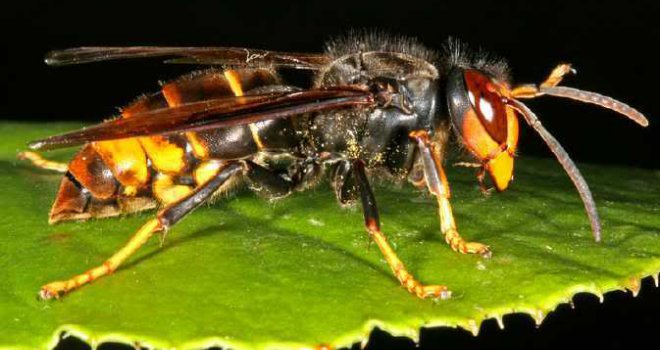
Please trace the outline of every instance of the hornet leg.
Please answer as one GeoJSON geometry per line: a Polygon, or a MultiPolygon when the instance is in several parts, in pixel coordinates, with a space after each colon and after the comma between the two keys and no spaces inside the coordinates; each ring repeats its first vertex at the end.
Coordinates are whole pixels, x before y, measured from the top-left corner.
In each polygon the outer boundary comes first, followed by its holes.
{"type": "Polygon", "coordinates": [[[185,216],[210,198],[230,178],[245,171],[241,163],[236,162],[228,164],[219,170],[217,174],[186,196],[162,209],[158,214],[156,218],[149,221],[141,227],[125,245],[101,265],[90,269],[84,273],[63,281],[56,281],[43,286],[39,294],[42,299],[58,298],[68,292],[103,276],[110,274],[143,245],[157,232],[166,231],[185,216]]]}
{"type": "Polygon", "coordinates": [[[25,151],[17,153],[17,158],[23,160],[27,160],[31,162],[34,166],[42,169],[49,170],[61,173],[66,173],[68,170],[68,164],[49,160],[45,158],[38,153],[30,151],[25,151]]]}
{"type": "Polygon", "coordinates": [[[446,299],[450,297],[451,293],[445,286],[439,285],[423,285],[418,281],[409,273],[392,248],[380,228],[379,217],[375,199],[368,182],[364,169],[364,164],[360,159],[353,162],[353,167],[357,185],[361,200],[364,214],[365,226],[371,237],[375,241],[385,258],[392,271],[403,287],[420,298],[432,297],[437,298],[446,299]]]}
{"type": "Polygon", "coordinates": [[[436,198],[438,202],[441,225],[441,229],[446,241],[451,247],[455,251],[463,253],[474,253],[489,257],[491,253],[488,246],[475,242],[467,242],[458,233],[449,200],[450,196],[450,191],[444,170],[441,164],[439,151],[436,145],[430,142],[429,134],[425,131],[412,131],[409,136],[416,141],[422,158],[426,182],[428,189],[436,198]]]}

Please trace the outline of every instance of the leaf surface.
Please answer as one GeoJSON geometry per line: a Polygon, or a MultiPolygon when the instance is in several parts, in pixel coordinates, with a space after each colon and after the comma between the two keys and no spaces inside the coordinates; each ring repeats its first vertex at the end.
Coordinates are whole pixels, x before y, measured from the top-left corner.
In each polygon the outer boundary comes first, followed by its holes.
{"type": "MultiPolygon", "coordinates": [[[[392,333],[416,338],[421,326],[459,326],[476,331],[482,320],[514,312],[527,312],[538,320],[578,292],[602,293],[621,288],[637,289],[640,278],[660,272],[660,172],[588,165],[580,166],[594,193],[603,221],[603,243],[594,243],[580,199],[558,164],[551,160],[523,158],[517,161],[516,179],[508,191],[485,198],[477,188],[473,170],[448,167],[456,218],[463,237],[490,245],[494,253],[492,259],[456,254],[445,244],[440,234],[435,200],[407,186],[375,185],[375,190],[381,212],[382,227],[406,266],[423,282],[447,284],[455,294],[449,301],[418,300],[399,286],[375,245],[370,246],[359,209],[340,210],[327,184],[271,204],[245,190],[196,211],[171,230],[162,249],[155,238],[118,271],[56,301],[38,301],[36,296],[41,284],[82,272],[111,255],[154,211],[117,218],[47,225],[47,216],[61,176],[37,169],[15,159],[27,141],[73,129],[79,125],[63,123],[39,124],[4,122],[0,123],[0,173],[2,213],[0,227],[0,348],[52,348],[64,330],[92,344],[111,340],[161,348],[197,348],[219,345],[239,349],[294,348],[324,344],[340,346],[362,340],[375,325],[392,333]]],[[[68,161],[73,150],[48,153],[48,157],[68,161]]]]}

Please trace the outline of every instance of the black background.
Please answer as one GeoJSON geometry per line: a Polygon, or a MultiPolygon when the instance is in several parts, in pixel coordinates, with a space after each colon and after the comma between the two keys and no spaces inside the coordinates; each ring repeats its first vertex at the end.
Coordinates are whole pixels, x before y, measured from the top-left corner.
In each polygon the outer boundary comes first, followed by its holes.
{"type": "MultiPolygon", "coordinates": [[[[540,82],[557,62],[572,62],[579,72],[564,84],[613,96],[637,108],[649,117],[652,126],[643,129],[609,111],[554,98],[543,98],[530,103],[545,125],[560,141],[577,162],[605,163],[659,169],[660,165],[660,108],[657,103],[660,74],[660,11],[653,1],[622,1],[615,3],[600,1],[494,1],[483,3],[472,1],[392,2],[358,0],[346,3],[329,1],[287,2],[229,1],[132,2],[111,1],[63,2],[13,1],[3,4],[0,15],[0,118],[19,120],[82,120],[96,122],[116,112],[115,108],[127,103],[140,93],[157,90],[157,81],[170,79],[193,67],[158,64],[155,60],[120,62],[54,68],[44,66],[42,58],[51,49],[79,46],[108,46],[117,45],[240,46],[289,51],[319,51],[327,38],[341,34],[352,28],[376,28],[416,37],[430,47],[439,49],[450,35],[508,59],[516,82],[540,82]]],[[[588,296],[578,297],[576,310],[563,306],[538,329],[524,316],[505,317],[506,331],[498,330],[493,322],[487,322],[477,339],[460,330],[423,330],[421,348],[554,348],[582,343],[601,348],[626,348],[638,342],[653,341],[660,326],[660,293],[646,282],[641,298],[634,299],[621,293],[609,295],[603,305],[588,296]]],[[[534,134],[523,127],[519,149],[524,155],[551,156],[544,145],[534,134]]],[[[396,347],[411,348],[412,343],[377,332],[372,335],[372,348],[396,347]]]]}

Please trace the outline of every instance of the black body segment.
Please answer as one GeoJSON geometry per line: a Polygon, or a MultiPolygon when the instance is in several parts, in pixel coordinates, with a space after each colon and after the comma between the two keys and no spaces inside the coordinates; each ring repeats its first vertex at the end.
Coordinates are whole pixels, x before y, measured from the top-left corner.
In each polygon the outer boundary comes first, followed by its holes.
{"type": "Polygon", "coordinates": [[[321,113],[310,119],[309,124],[310,135],[314,145],[324,151],[343,154],[350,159],[363,159],[368,167],[381,168],[397,178],[404,178],[413,163],[414,150],[407,136],[410,131],[420,129],[433,130],[440,125],[436,111],[439,75],[435,67],[424,60],[402,53],[365,52],[343,56],[339,58],[316,78],[317,87],[327,87],[339,84],[360,84],[368,86],[383,107],[365,111],[321,113]]]}
{"type": "Polygon", "coordinates": [[[259,195],[269,199],[278,199],[290,194],[294,187],[293,180],[284,178],[283,176],[270,169],[264,167],[251,161],[246,161],[247,173],[250,188],[259,195]]]}

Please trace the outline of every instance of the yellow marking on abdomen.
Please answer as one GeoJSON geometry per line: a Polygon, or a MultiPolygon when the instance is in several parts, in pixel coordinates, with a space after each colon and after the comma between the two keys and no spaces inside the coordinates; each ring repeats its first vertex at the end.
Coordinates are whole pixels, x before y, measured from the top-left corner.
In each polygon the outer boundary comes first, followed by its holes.
{"type": "Polygon", "coordinates": [[[249,128],[253,139],[259,151],[263,150],[264,146],[258,132],[260,132],[255,124],[249,124],[249,128]]]}
{"type": "MultiPolygon", "coordinates": [[[[245,95],[242,89],[242,85],[240,81],[240,75],[234,70],[225,70],[224,75],[228,82],[231,89],[235,96],[239,97],[245,95]]],[[[262,150],[264,147],[259,135],[257,126],[253,123],[248,124],[252,137],[259,150],[262,150]]]]}
{"type": "Polygon", "coordinates": [[[209,153],[207,148],[204,143],[200,141],[196,132],[186,132],[185,135],[191,147],[196,158],[201,159],[209,159],[209,153]]]}
{"type": "Polygon", "coordinates": [[[122,190],[122,195],[130,197],[137,195],[138,189],[137,187],[133,186],[125,186],[122,190]]]}
{"type": "Polygon", "coordinates": [[[185,151],[179,146],[170,142],[166,137],[157,135],[155,136],[139,138],[140,143],[144,149],[148,157],[150,158],[155,169],[161,172],[172,174],[176,174],[182,171],[186,167],[185,156],[185,151]]]}
{"type": "Polygon", "coordinates": [[[157,200],[166,205],[173,203],[185,197],[194,190],[191,186],[176,184],[171,176],[164,174],[158,174],[152,184],[152,190],[157,200]]]}
{"type": "MultiPolygon", "coordinates": [[[[175,144],[171,143],[167,137],[157,135],[152,136],[142,137],[137,138],[145,152],[148,158],[152,161],[152,165],[157,171],[174,174],[181,172],[186,167],[185,156],[185,150],[175,144]]],[[[149,111],[154,108],[146,105],[144,98],[122,110],[122,118],[130,118],[137,114],[149,111]]],[[[168,95],[171,101],[167,105],[175,105],[179,99],[176,89],[166,85],[161,93],[164,98],[168,95]]]]}
{"type": "Polygon", "coordinates": [[[216,176],[219,171],[225,162],[218,160],[209,160],[200,164],[194,169],[193,173],[193,177],[195,182],[198,186],[205,183],[215,176],[216,176]]]}
{"type": "Polygon", "coordinates": [[[94,149],[104,162],[110,169],[117,180],[124,186],[134,186],[139,187],[147,183],[149,176],[146,155],[137,139],[133,138],[127,139],[93,142],[92,145],[94,149]]]}
{"type": "Polygon", "coordinates": [[[235,96],[243,96],[244,94],[240,80],[240,75],[234,70],[225,70],[224,75],[229,84],[230,88],[235,96]]]}
{"type": "MultiPolygon", "coordinates": [[[[193,150],[194,155],[198,158],[203,159],[208,159],[208,151],[206,147],[198,138],[197,134],[194,132],[186,132],[185,135],[187,139],[193,150]]],[[[162,87],[162,93],[165,99],[170,107],[175,107],[181,105],[182,103],[181,95],[173,82],[162,87]]]]}

